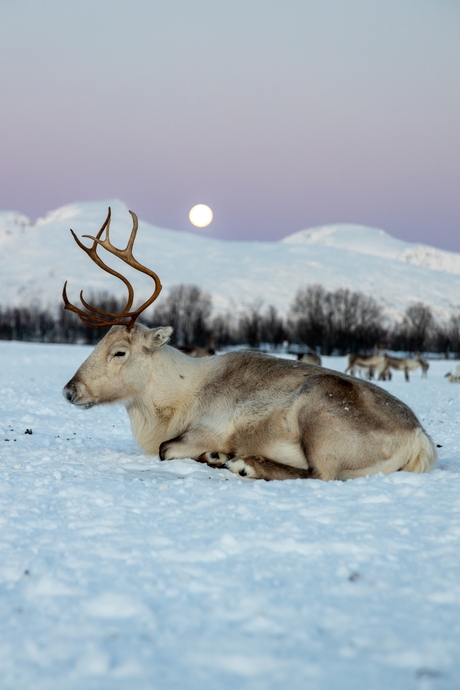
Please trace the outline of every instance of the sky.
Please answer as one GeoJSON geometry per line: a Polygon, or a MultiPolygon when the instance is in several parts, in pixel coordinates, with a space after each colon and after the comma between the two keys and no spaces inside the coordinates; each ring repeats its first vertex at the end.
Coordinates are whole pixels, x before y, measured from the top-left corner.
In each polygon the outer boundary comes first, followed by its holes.
{"type": "Polygon", "coordinates": [[[401,239],[460,252],[460,2],[452,0],[167,0],[0,0],[0,210],[20,210],[33,220],[69,202],[120,198],[144,220],[162,227],[191,231],[222,239],[276,240],[308,227],[339,222],[356,223],[381,228],[401,239]],[[188,219],[188,210],[199,202],[211,206],[215,221],[206,229],[194,230],[188,219]]]}

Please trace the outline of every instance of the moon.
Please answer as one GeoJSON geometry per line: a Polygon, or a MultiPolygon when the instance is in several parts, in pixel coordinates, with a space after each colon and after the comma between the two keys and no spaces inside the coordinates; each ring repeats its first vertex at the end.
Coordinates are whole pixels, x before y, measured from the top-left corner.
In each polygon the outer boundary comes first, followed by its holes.
{"type": "Polygon", "coordinates": [[[198,204],[193,206],[189,213],[189,219],[192,224],[197,227],[202,228],[208,226],[212,222],[213,218],[213,213],[210,207],[204,204],[198,204]]]}

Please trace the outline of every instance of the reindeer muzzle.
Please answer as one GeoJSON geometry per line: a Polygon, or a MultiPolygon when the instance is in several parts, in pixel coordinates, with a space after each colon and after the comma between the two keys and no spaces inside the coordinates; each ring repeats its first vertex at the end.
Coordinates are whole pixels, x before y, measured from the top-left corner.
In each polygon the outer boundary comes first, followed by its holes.
{"type": "Polygon", "coordinates": [[[80,383],[76,382],[73,379],[67,383],[62,392],[67,401],[75,405],[86,409],[91,407],[95,404],[95,401],[84,400],[84,393],[86,392],[86,388],[80,383]]]}

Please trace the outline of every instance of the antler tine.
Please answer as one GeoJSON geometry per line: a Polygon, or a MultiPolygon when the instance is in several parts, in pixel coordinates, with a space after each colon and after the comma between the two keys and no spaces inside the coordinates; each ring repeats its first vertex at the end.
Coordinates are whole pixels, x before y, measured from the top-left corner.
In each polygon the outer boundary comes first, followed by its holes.
{"type": "Polygon", "coordinates": [[[138,218],[136,214],[130,210],[133,221],[133,227],[126,247],[122,250],[114,246],[111,242],[109,237],[110,217],[110,213],[104,225],[101,229],[96,237],[85,235],[83,236],[93,240],[94,245],[99,244],[111,253],[121,259],[130,266],[143,273],[150,276],[154,280],[155,288],[153,295],[136,310],[128,313],[126,306],[123,312],[123,316],[131,318],[127,324],[128,330],[130,330],[141,313],[156,300],[162,288],[160,280],[156,273],[139,263],[134,257],[132,251],[138,228],[138,218]],[[102,241],[100,238],[105,227],[106,227],[106,236],[102,241]]]}
{"type": "Polygon", "coordinates": [[[82,303],[85,307],[91,314],[92,318],[97,318],[98,316],[103,317],[108,317],[117,320],[123,316],[123,314],[127,313],[126,308],[120,313],[115,313],[104,311],[90,305],[86,301],[83,297],[83,290],[80,293],[80,299],[82,303]]]}
{"type": "Polygon", "coordinates": [[[123,311],[119,314],[104,311],[90,305],[83,297],[83,291],[80,292],[80,299],[82,303],[89,312],[85,312],[71,304],[64,293],[66,285],[64,286],[63,297],[66,308],[77,313],[81,320],[88,325],[95,327],[100,327],[124,322],[120,320],[124,314],[128,314],[133,302],[134,296],[134,292],[131,283],[120,273],[113,269],[103,262],[97,253],[97,249],[98,241],[105,229],[107,238],[108,236],[111,218],[111,208],[109,207],[106,219],[97,234],[96,238],[92,238],[94,244],[90,247],[86,247],[79,239],[72,229],[71,232],[78,246],[85,251],[95,263],[105,271],[121,280],[126,286],[128,290],[128,297],[123,311]]]}
{"type": "Polygon", "coordinates": [[[66,290],[67,280],[63,287],[62,295],[64,303],[64,308],[77,314],[82,321],[87,325],[94,328],[115,325],[120,322],[120,314],[114,314],[102,311],[88,305],[82,296],[82,290],[80,293],[80,298],[82,302],[91,312],[86,312],[69,302],[66,290]],[[113,320],[110,321],[103,317],[108,317],[113,320]],[[98,312],[99,316],[94,312],[98,312]]]}
{"type": "Polygon", "coordinates": [[[112,325],[124,325],[130,330],[141,313],[156,300],[162,288],[160,280],[156,273],[139,263],[133,256],[132,251],[138,228],[138,219],[136,213],[129,211],[133,220],[133,227],[126,247],[122,250],[114,246],[110,241],[109,234],[111,215],[111,210],[109,206],[106,220],[95,237],[88,235],[82,235],[94,241],[92,247],[86,247],[78,238],[75,233],[71,230],[72,235],[80,248],[84,250],[99,267],[123,281],[128,290],[128,299],[122,312],[118,314],[103,311],[91,306],[85,301],[81,290],[80,297],[82,303],[88,311],[85,312],[69,302],[66,291],[67,280],[64,285],[63,292],[64,308],[77,313],[81,320],[86,324],[93,327],[112,325]],[[130,312],[134,297],[134,292],[130,282],[124,276],[105,264],[100,258],[96,251],[99,244],[116,256],[135,269],[149,276],[154,280],[155,287],[153,295],[135,311],[130,312]],[[106,233],[105,238],[101,239],[104,229],[106,233]]]}
{"type": "Polygon", "coordinates": [[[136,214],[130,210],[129,211],[130,215],[132,216],[133,222],[133,227],[128,241],[127,246],[125,251],[129,251],[131,258],[132,256],[132,250],[136,236],[137,236],[138,226],[138,218],[136,214]]]}
{"type": "MultiPolygon", "coordinates": [[[[110,251],[118,256],[116,248],[111,245],[109,238],[109,231],[111,219],[111,208],[109,207],[106,219],[95,237],[84,235],[83,236],[93,240],[93,246],[87,247],[81,242],[72,229],[71,232],[78,246],[85,251],[96,264],[105,271],[118,278],[125,284],[128,290],[128,298],[122,313],[128,313],[131,308],[134,298],[134,292],[131,284],[125,276],[113,269],[103,262],[97,253],[97,245],[100,244],[110,251]],[[106,231],[106,239],[101,242],[100,238],[105,229],[106,231]]],[[[82,298],[82,302],[87,309],[102,316],[107,316],[116,318],[120,315],[115,315],[108,312],[104,312],[88,305],[82,298]]]]}
{"type": "Polygon", "coordinates": [[[84,235],[82,236],[93,240],[93,247],[97,244],[101,245],[108,251],[128,263],[127,259],[136,261],[133,258],[132,250],[137,233],[138,227],[138,220],[137,216],[134,212],[129,211],[133,219],[133,227],[127,245],[124,249],[119,249],[112,244],[109,237],[109,233],[111,214],[110,209],[106,220],[103,226],[95,237],[88,235],[84,235]],[[106,234],[105,238],[101,240],[100,238],[104,229],[106,229],[106,234]]]}
{"type": "Polygon", "coordinates": [[[133,219],[133,226],[130,237],[124,252],[127,256],[124,260],[132,267],[141,272],[149,276],[153,279],[155,286],[152,296],[147,300],[135,311],[130,314],[131,319],[127,327],[129,331],[134,324],[139,315],[155,301],[159,295],[162,289],[162,285],[158,276],[155,272],[139,263],[133,256],[132,249],[137,234],[138,226],[138,217],[131,209],[129,212],[133,219]]]}

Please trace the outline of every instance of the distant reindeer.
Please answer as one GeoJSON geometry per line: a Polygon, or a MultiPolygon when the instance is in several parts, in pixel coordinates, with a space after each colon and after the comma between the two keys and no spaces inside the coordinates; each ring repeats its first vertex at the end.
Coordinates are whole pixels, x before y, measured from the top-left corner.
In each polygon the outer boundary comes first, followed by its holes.
{"type": "Polygon", "coordinates": [[[371,380],[374,378],[376,371],[379,372],[385,362],[383,356],[377,355],[362,355],[354,353],[350,353],[348,356],[348,364],[345,373],[355,376],[359,373],[364,378],[371,380]]]}
{"type": "Polygon", "coordinates": [[[386,378],[391,378],[391,369],[404,372],[405,380],[409,383],[409,372],[414,371],[420,367],[422,371],[422,377],[426,377],[429,367],[429,363],[420,357],[414,358],[408,358],[410,357],[402,358],[392,357],[385,353],[384,356],[385,361],[384,366],[380,369],[379,376],[380,380],[386,380],[386,378]]]}
{"type": "Polygon", "coordinates": [[[449,373],[444,376],[451,382],[454,383],[460,383],[460,364],[457,364],[455,370],[455,374],[449,373]]]}
{"type": "Polygon", "coordinates": [[[449,382],[456,383],[460,383],[460,371],[457,373],[453,374],[449,372],[445,376],[448,380],[449,382]]]}
{"type": "Polygon", "coordinates": [[[322,361],[320,356],[316,354],[310,353],[298,353],[297,356],[297,361],[299,361],[308,364],[319,366],[321,366],[322,361]]]}
{"type": "Polygon", "coordinates": [[[191,357],[198,358],[203,357],[207,357],[215,354],[215,349],[211,347],[205,348],[198,346],[176,346],[176,348],[185,354],[191,357]]]}
{"type": "Polygon", "coordinates": [[[154,282],[153,296],[132,312],[133,290],[127,279],[119,275],[129,290],[126,305],[119,315],[92,308],[80,295],[85,311],[69,303],[64,284],[63,295],[65,307],[77,313],[84,322],[94,326],[114,324],[66,386],[63,394],[74,405],[85,408],[104,403],[123,402],[130,417],[133,434],[143,450],[164,460],[187,458],[226,468],[239,475],[263,479],[315,478],[324,480],[345,479],[395,471],[428,472],[436,461],[436,451],[433,443],[410,408],[386,391],[370,383],[319,367],[249,351],[232,352],[218,356],[191,358],[167,344],[172,332],[170,327],[149,328],[135,323],[140,314],[159,294],[162,286],[157,275],[137,262],[131,254],[137,230],[137,217],[132,211],[133,227],[126,250],[116,249],[109,240],[110,209],[106,220],[89,249],[73,234],[79,246],[104,270],[116,274],[96,254],[99,245],[152,278],[154,282]]]}

